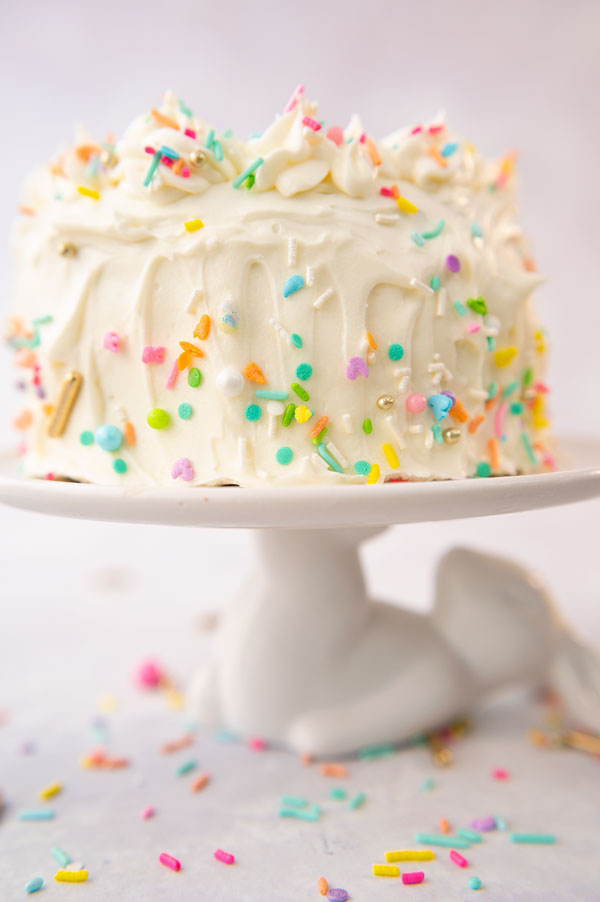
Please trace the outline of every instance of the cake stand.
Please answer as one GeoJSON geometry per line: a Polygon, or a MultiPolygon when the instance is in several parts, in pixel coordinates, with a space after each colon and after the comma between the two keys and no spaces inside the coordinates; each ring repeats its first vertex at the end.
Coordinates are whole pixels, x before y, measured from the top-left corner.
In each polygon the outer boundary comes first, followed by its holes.
{"type": "Polygon", "coordinates": [[[318,756],[344,755],[364,746],[403,741],[451,721],[495,689],[516,683],[545,684],[559,690],[573,719],[600,732],[600,659],[568,631],[555,612],[546,591],[533,576],[507,560],[459,548],[448,552],[439,564],[433,609],[427,616],[368,599],[358,555],[359,544],[390,525],[515,513],[587,500],[600,495],[600,440],[573,440],[560,442],[572,463],[555,473],[429,483],[260,489],[174,487],[134,491],[123,488],[26,479],[19,475],[14,457],[3,455],[0,467],[0,502],[26,510],[84,519],[181,526],[255,528],[257,568],[233,604],[222,614],[212,656],[199,670],[190,688],[190,703],[200,721],[318,756]]]}

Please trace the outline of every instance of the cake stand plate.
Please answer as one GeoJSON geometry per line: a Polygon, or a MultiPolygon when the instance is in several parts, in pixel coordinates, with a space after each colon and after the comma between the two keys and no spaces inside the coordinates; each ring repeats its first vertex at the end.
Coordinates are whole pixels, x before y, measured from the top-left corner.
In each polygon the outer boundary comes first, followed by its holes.
{"type": "Polygon", "coordinates": [[[245,489],[184,486],[139,490],[29,479],[19,475],[15,457],[0,456],[0,503],[37,512],[86,519],[181,526],[257,528],[257,567],[236,601],[222,614],[211,660],[204,662],[192,685],[190,699],[199,720],[316,755],[340,755],[368,745],[402,741],[459,717],[488,693],[511,683],[547,684],[560,691],[571,714],[580,723],[600,732],[600,662],[594,652],[572,637],[553,610],[549,596],[535,578],[509,561],[462,549],[451,550],[439,564],[433,611],[426,616],[368,599],[357,549],[361,542],[390,525],[513,513],[582,501],[600,496],[600,439],[561,441],[567,464],[554,474],[382,485],[245,489]]]}

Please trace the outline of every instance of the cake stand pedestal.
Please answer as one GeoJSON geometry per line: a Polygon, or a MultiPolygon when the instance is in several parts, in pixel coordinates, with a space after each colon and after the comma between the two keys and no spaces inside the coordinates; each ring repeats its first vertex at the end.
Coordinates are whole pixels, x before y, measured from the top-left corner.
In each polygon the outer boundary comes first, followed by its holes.
{"type": "Polygon", "coordinates": [[[510,513],[586,500],[600,495],[600,441],[565,442],[575,465],[552,474],[432,483],[266,489],[190,488],[185,486],[133,492],[119,488],[24,479],[15,472],[15,461],[5,455],[0,470],[0,502],[34,511],[89,519],[188,526],[257,528],[256,571],[221,618],[212,657],[201,665],[190,689],[190,706],[201,721],[316,755],[340,755],[367,745],[401,741],[435,728],[464,713],[490,691],[514,683],[547,684],[559,690],[574,720],[600,732],[600,663],[595,653],[570,635],[554,611],[546,591],[533,576],[511,562],[465,549],[452,549],[439,563],[433,611],[427,616],[368,599],[358,555],[359,544],[390,525],[510,513]]]}

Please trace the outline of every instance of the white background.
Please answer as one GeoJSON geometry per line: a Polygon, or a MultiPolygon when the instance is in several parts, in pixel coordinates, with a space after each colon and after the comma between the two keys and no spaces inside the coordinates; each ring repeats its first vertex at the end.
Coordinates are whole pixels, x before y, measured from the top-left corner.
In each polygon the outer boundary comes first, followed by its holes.
{"type": "MultiPolygon", "coordinates": [[[[73,120],[80,119],[101,139],[108,128],[119,134],[131,117],[157,103],[164,88],[171,87],[219,130],[232,127],[241,135],[264,128],[301,80],[329,123],[345,123],[352,112],[359,111],[369,132],[377,136],[446,108],[451,128],[491,156],[512,148],[519,149],[523,220],[533,237],[536,260],[549,281],[538,292],[538,307],[551,336],[553,411],[558,430],[600,434],[598,352],[600,333],[599,119],[598,115],[600,4],[591,0],[404,2],[368,0],[222,3],[107,0],[94,3],[59,1],[3,4],[0,44],[1,103],[0,180],[0,277],[7,310],[9,303],[8,234],[24,173],[71,139],[73,120]]],[[[100,691],[119,692],[139,656],[159,653],[183,680],[195,661],[194,622],[199,609],[214,609],[242,581],[252,559],[249,534],[76,523],[0,509],[0,705],[27,721],[42,712],[50,719],[74,708],[92,712],[100,691]]],[[[555,590],[561,609],[600,645],[600,579],[597,544],[598,502],[568,508],[479,521],[395,528],[369,546],[365,554],[370,586],[380,595],[428,604],[434,558],[458,541],[512,555],[542,571],[555,590]]],[[[10,441],[11,373],[5,353],[0,362],[0,446],[10,441]]]]}

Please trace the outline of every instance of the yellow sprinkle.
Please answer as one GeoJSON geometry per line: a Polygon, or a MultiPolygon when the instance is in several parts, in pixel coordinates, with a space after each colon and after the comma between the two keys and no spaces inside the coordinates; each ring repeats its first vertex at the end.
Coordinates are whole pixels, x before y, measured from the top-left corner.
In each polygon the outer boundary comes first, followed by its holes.
{"type": "Polygon", "coordinates": [[[532,405],[533,423],[534,428],[539,429],[549,428],[550,423],[544,414],[544,399],[542,395],[538,395],[535,399],[532,405]]]}
{"type": "Polygon", "coordinates": [[[388,463],[391,467],[395,469],[399,467],[399,460],[393,447],[390,443],[385,443],[382,447],[383,452],[386,458],[388,463]]]}
{"type": "Polygon", "coordinates": [[[307,406],[301,405],[297,407],[296,406],[294,414],[295,418],[298,423],[303,423],[309,420],[313,414],[311,410],[307,406]]]}
{"type": "Polygon", "coordinates": [[[516,356],[519,350],[514,346],[508,346],[504,348],[494,351],[494,357],[495,363],[498,368],[503,368],[509,365],[516,356]]]}
{"type": "Polygon", "coordinates": [[[110,713],[114,712],[117,706],[117,702],[115,696],[109,693],[103,693],[99,700],[99,704],[100,710],[104,713],[110,713]]]}
{"type": "Polygon", "coordinates": [[[372,464],[367,480],[367,484],[375,484],[378,482],[380,474],[380,468],[378,464],[372,464]]]}
{"type": "Polygon", "coordinates": [[[534,333],[534,337],[536,341],[536,349],[537,353],[541,354],[545,353],[546,348],[545,339],[543,331],[540,329],[534,333]]]}
{"type": "Polygon", "coordinates": [[[430,850],[394,850],[385,852],[385,858],[387,862],[402,861],[412,861],[433,860],[435,856],[434,852],[430,850]]]}
{"type": "Polygon", "coordinates": [[[85,196],[95,200],[100,200],[100,195],[98,191],[91,189],[84,186],[78,186],[77,191],[83,196],[85,196]]]}
{"type": "Polygon", "coordinates": [[[373,864],[372,868],[372,872],[374,876],[392,877],[400,877],[400,871],[398,867],[393,865],[383,865],[373,864]]]}
{"type": "Polygon", "coordinates": [[[168,691],[166,698],[167,703],[170,708],[174,710],[178,710],[182,708],[184,704],[184,700],[183,696],[177,689],[172,689],[168,691]]]}
{"type": "Polygon", "coordinates": [[[204,224],[200,219],[194,219],[185,222],[184,225],[187,232],[192,233],[199,230],[199,229],[203,228],[204,224]]]}
{"type": "Polygon", "coordinates": [[[62,784],[57,782],[46,787],[40,791],[39,796],[40,800],[46,800],[58,794],[62,789],[62,784]]]}
{"type": "Polygon", "coordinates": [[[84,869],[78,871],[60,870],[57,871],[54,877],[55,881],[60,882],[85,882],[88,878],[88,871],[84,869]]]}
{"type": "Polygon", "coordinates": [[[418,212],[418,208],[411,202],[405,198],[399,196],[395,198],[398,206],[401,211],[408,214],[412,214],[418,212]]]}

